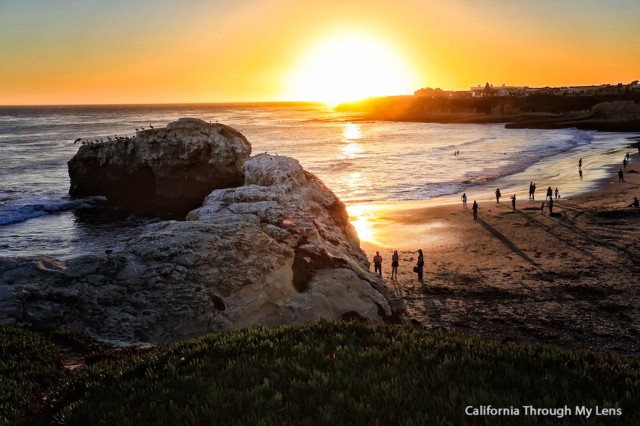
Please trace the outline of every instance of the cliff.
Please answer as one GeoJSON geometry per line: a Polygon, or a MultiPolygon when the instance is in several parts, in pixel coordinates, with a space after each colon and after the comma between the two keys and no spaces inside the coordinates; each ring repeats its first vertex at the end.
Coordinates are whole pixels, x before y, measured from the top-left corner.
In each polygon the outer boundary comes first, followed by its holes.
{"type": "MultiPolygon", "coordinates": [[[[245,160],[241,168],[244,179],[243,186],[213,190],[199,208],[188,213],[186,221],[167,221],[150,225],[142,235],[129,240],[123,251],[83,256],[64,261],[45,257],[0,259],[0,322],[25,327],[64,327],[81,330],[112,344],[165,343],[210,332],[229,330],[255,325],[271,326],[321,319],[356,319],[372,323],[403,321],[402,314],[390,303],[384,283],[369,270],[369,264],[342,202],[316,177],[303,169],[295,159],[262,154],[245,160]]],[[[242,137],[227,141],[232,145],[242,137]]]]}
{"type": "Polygon", "coordinates": [[[405,121],[443,123],[505,123],[507,128],[562,128],[575,127],[587,130],[620,131],[640,131],[640,117],[636,111],[640,104],[640,95],[620,96],[573,96],[534,95],[525,97],[450,98],[432,98],[417,96],[400,96],[368,99],[358,102],[339,105],[336,110],[348,112],[363,112],[363,119],[370,120],[405,121]]]}

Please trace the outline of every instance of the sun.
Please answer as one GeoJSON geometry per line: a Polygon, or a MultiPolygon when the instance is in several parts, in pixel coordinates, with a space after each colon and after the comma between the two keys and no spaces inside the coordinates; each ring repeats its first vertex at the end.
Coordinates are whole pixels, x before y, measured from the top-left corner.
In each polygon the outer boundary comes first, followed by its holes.
{"type": "Polygon", "coordinates": [[[324,39],[308,50],[300,62],[287,77],[285,84],[289,89],[289,99],[300,100],[321,101],[333,105],[347,101],[352,101],[375,96],[411,94],[419,84],[398,49],[371,35],[359,33],[341,33],[324,39]]]}

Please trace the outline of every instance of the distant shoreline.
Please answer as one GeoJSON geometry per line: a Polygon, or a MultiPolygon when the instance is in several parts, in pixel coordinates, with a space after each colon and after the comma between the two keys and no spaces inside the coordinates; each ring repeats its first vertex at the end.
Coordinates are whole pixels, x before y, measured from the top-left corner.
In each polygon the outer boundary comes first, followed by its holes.
{"type": "Polygon", "coordinates": [[[538,95],[527,97],[464,98],[458,99],[433,98],[414,96],[404,96],[373,98],[357,102],[340,104],[335,110],[342,112],[363,112],[363,120],[436,123],[445,124],[505,124],[506,128],[552,129],[571,128],[612,132],[633,132],[640,131],[640,96],[600,96],[566,97],[547,95],[538,95]]]}

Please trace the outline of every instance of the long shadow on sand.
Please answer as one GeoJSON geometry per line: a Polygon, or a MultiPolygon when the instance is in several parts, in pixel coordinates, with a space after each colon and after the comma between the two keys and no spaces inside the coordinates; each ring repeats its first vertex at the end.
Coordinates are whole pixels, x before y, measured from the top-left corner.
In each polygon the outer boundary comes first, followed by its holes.
{"type": "Polygon", "coordinates": [[[510,240],[500,232],[481,218],[478,218],[476,221],[481,224],[484,228],[500,241],[508,248],[523,259],[535,267],[541,270],[541,267],[536,261],[532,259],[510,240]]]}
{"type": "MultiPolygon", "coordinates": [[[[515,210],[518,214],[534,225],[548,233],[559,241],[561,241],[570,247],[584,255],[592,259],[597,258],[594,254],[588,250],[578,247],[575,241],[566,239],[561,235],[550,227],[532,216],[520,210],[515,210]]],[[[588,243],[592,245],[607,247],[606,243],[596,238],[592,235],[574,225],[570,225],[562,221],[556,219],[556,223],[566,228],[571,232],[583,238],[588,243]]]]}

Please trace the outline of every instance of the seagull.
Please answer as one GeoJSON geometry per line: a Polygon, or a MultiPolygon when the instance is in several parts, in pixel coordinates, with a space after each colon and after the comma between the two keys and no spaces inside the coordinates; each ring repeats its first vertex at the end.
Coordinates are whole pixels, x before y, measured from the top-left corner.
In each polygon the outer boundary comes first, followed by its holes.
{"type": "Polygon", "coordinates": [[[150,124],[150,128],[153,129],[155,128],[150,124]]]}
{"type": "Polygon", "coordinates": [[[80,141],[82,140],[82,138],[78,138],[74,141],[74,145],[75,144],[80,141]]]}

